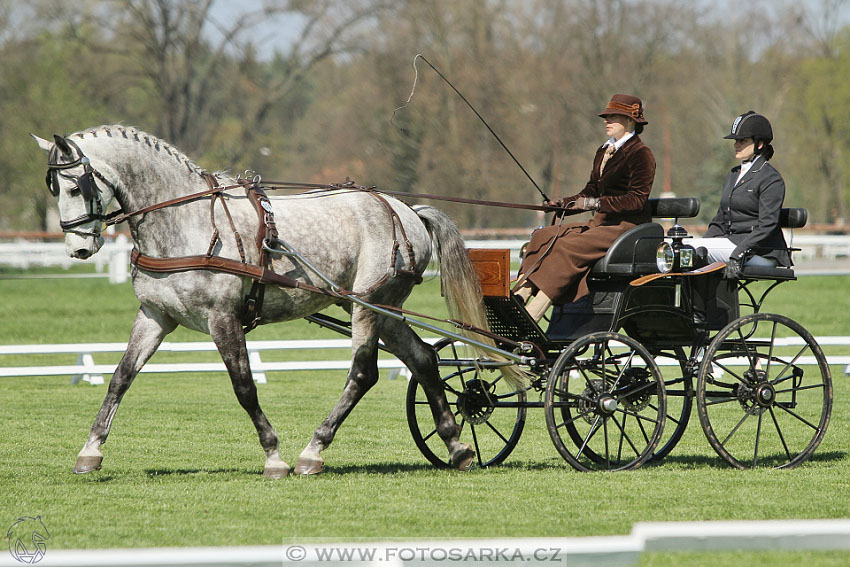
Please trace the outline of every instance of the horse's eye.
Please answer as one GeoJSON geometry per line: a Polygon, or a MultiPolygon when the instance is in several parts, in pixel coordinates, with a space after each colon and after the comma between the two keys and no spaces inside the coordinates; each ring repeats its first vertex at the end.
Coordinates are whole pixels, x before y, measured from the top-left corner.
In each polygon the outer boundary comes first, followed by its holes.
{"type": "Polygon", "coordinates": [[[70,196],[77,196],[81,195],[81,191],[79,187],[76,186],[69,191],[70,196]]]}

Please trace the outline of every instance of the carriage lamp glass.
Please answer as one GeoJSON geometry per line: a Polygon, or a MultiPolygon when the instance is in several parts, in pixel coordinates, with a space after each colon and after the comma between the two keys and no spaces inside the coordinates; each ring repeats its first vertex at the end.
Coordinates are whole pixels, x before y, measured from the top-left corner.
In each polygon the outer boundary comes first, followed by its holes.
{"type": "Polygon", "coordinates": [[[668,273],[673,269],[675,258],[673,248],[671,244],[663,241],[656,251],[656,264],[660,273],[668,273]]]}
{"type": "Polygon", "coordinates": [[[695,251],[692,246],[683,243],[683,239],[688,237],[686,230],[680,225],[676,224],[668,230],[667,236],[672,238],[672,242],[663,241],[656,251],[656,263],[658,270],[662,273],[674,272],[691,270],[694,266],[695,251]]]}

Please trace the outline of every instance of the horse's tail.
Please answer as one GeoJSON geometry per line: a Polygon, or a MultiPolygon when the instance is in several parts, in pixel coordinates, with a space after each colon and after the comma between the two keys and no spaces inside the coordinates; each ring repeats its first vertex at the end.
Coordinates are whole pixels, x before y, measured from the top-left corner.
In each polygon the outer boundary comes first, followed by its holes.
{"type": "MultiPolygon", "coordinates": [[[[450,217],[438,209],[428,206],[416,206],[415,211],[424,223],[431,237],[438,261],[440,265],[442,286],[450,317],[489,332],[479,281],[459,230],[450,217]]],[[[527,383],[527,374],[514,365],[502,366],[502,374],[517,390],[527,383]]],[[[463,335],[482,343],[495,346],[495,342],[489,337],[462,329],[463,335]]],[[[508,361],[504,357],[492,352],[480,352],[479,355],[498,361],[508,361]]]]}

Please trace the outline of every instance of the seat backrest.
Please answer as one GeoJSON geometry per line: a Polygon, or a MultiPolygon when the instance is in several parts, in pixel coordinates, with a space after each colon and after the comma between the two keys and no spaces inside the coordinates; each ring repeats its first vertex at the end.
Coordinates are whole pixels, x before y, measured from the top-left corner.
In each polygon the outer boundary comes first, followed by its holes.
{"type": "Polygon", "coordinates": [[[621,275],[640,275],[657,271],[656,262],[656,251],[664,238],[664,231],[660,224],[654,223],[646,223],[635,226],[619,236],[609,248],[605,256],[597,262],[592,269],[592,274],[621,275]]]}
{"type": "Polygon", "coordinates": [[[806,208],[783,208],[780,212],[780,226],[783,228],[803,228],[807,223],[808,213],[806,208]]]}
{"type": "Polygon", "coordinates": [[[648,200],[653,218],[692,218],[698,215],[700,208],[700,199],[687,197],[689,198],[650,198],[648,200]]]}

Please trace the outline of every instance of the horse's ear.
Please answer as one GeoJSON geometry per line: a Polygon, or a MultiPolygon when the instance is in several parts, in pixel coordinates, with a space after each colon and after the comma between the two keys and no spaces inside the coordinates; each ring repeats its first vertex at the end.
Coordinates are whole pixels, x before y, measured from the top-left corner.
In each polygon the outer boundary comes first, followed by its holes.
{"type": "Polygon", "coordinates": [[[53,143],[38,136],[34,134],[30,133],[31,137],[35,140],[39,147],[46,152],[48,152],[53,148],[53,143]]]}
{"type": "Polygon", "coordinates": [[[72,155],[73,151],[67,141],[64,137],[58,135],[54,135],[55,144],[60,150],[63,154],[68,155],[72,155]]]}

